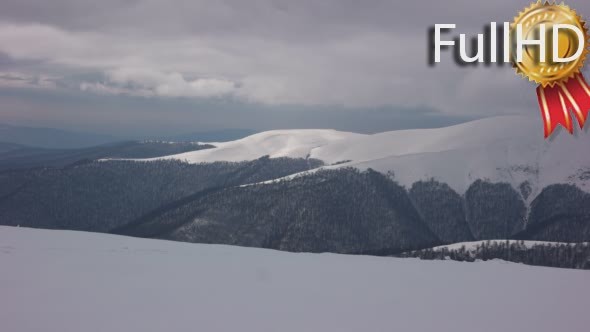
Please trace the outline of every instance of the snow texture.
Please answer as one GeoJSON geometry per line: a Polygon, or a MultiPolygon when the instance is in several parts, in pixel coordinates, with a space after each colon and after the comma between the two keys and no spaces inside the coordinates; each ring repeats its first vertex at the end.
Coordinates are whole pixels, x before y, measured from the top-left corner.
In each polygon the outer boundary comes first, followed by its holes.
{"type": "Polygon", "coordinates": [[[213,143],[217,148],[186,153],[154,159],[178,159],[192,163],[253,160],[266,155],[272,157],[315,158],[323,161],[327,164],[326,168],[355,167],[362,169],[372,168],[382,172],[394,171],[397,182],[407,187],[420,180],[434,179],[448,184],[460,194],[464,193],[472,182],[478,179],[509,183],[517,190],[523,182],[528,181],[531,191],[528,197],[528,203],[546,186],[558,183],[576,184],[581,190],[590,191],[590,154],[586,152],[590,143],[590,133],[586,130],[577,130],[574,136],[560,129],[548,140],[544,139],[541,121],[532,117],[506,116],[483,119],[445,128],[404,130],[367,135],[329,130],[284,130],[264,132],[235,141],[223,143],[213,143]]]}
{"type": "Polygon", "coordinates": [[[11,332],[53,331],[66,332],[91,332],[118,331],[133,332],[170,331],[279,331],[284,332],[319,331],[350,332],[367,331],[573,331],[587,331],[590,321],[587,311],[590,306],[590,271],[535,267],[498,261],[469,263],[329,254],[296,254],[260,249],[172,242],[79,232],[0,227],[0,330],[11,332]]]}

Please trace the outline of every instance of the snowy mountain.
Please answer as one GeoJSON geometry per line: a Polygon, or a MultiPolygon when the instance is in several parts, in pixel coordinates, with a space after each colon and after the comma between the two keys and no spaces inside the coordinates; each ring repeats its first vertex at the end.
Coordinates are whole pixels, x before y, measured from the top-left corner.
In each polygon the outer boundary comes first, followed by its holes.
{"type": "MultiPolygon", "coordinates": [[[[589,157],[586,152],[590,135],[582,131],[575,136],[560,132],[545,141],[538,125],[523,117],[502,117],[482,120],[446,128],[398,131],[367,135],[325,130],[295,130],[266,132],[229,142],[212,144],[217,147],[150,159],[112,160],[101,161],[83,160],[63,167],[22,169],[0,172],[0,224],[5,225],[103,232],[190,242],[224,244],[277,249],[285,251],[388,255],[460,242],[501,239],[578,243],[590,241],[589,157]]],[[[584,258],[575,261],[585,267],[584,258]]]]}
{"type": "Polygon", "coordinates": [[[264,132],[235,141],[222,143],[212,143],[217,148],[186,153],[154,159],[176,159],[193,163],[253,160],[267,155],[272,158],[283,157],[319,159],[326,164],[325,168],[355,167],[361,169],[371,168],[384,173],[392,171],[400,184],[409,187],[416,181],[433,178],[438,181],[446,183],[461,195],[476,179],[510,183],[516,190],[526,181],[530,189],[529,202],[546,186],[557,183],[575,184],[586,191],[590,190],[590,154],[585,153],[590,143],[590,132],[579,130],[574,137],[565,132],[558,132],[547,141],[543,137],[540,124],[531,117],[506,116],[480,120],[444,128],[394,131],[368,135],[327,130],[284,130],[264,132]]]}
{"type": "Polygon", "coordinates": [[[13,332],[46,331],[74,332],[123,331],[298,331],[479,331],[585,331],[590,324],[590,316],[585,314],[590,304],[589,272],[528,266],[498,261],[469,263],[329,254],[295,254],[270,250],[214,245],[191,244],[80,232],[0,227],[0,319],[2,330],[13,332]]]}
{"type": "Polygon", "coordinates": [[[259,133],[235,141],[225,142],[218,142],[210,143],[217,147],[205,153],[184,153],[165,157],[155,158],[151,160],[168,159],[176,159],[185,160],[191,163],[211,162],[220,161],[230,161],[235,162],[239,161],[254,160],[267,155],[273,158],[285,157],[298,158],[315,157],[311,155],[317,149],[329,146],[336,142],[343,141],[347,142],[367,135],[345,132],[341,132],[334,130],[314,130],[307,129],[303,130],[276,130],[259,133]]]}

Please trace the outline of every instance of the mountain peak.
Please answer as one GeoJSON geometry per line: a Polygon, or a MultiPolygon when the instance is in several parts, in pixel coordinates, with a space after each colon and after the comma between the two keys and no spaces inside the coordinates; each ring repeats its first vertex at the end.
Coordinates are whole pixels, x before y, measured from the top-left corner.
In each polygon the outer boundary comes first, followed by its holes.
{"type": "Polygon", "coordinates": [[[391,171],[396,174],[396,180],[407,187],[417,181],[431,178],[448,184],[459,193],[463,193],[470,184],[479,179],[494,182],[506,182],[517,188],[527,181],[534,190],[555,183],[571,183],[586,189],[586,181],[574,175],[585,171],[590,163],[590,156],[577,152],[587,149],[590,137],[585,131],[579,131],[576,137],[560,132],[555,133],[551,139],[545,140],[539,123],[533,117],[515,116],[503,116],[482,119],[448,127],[429,129],[415,129],[392,131],[368,135],[326,129],[276,130],[258,133],[235,141],[214,144],[217,148],[180,154],[155,159],[177,159],[193,163],[224,161],[242,161],[258,159],[263,156],[319,159],[325,163],[327,168],[352,167],[363,169],[371,168],[385,173],[391,171]]]}

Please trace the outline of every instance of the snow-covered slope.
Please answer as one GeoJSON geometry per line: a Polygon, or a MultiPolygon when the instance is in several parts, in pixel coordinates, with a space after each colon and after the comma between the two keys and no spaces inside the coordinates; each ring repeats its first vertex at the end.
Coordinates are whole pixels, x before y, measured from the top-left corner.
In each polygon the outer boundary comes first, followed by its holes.
{"type": "Polygon", "coordinates": [[[330,144],[339,141],[364,136],[360,134],[330,130],[311,130],[276,130],[259,133],[235,141],[225,142],[207,142],[216,146],[216,149],[209,149],[185,153],[156,159],[176,159],[185,160],[192,163],[210,162],[217,161],[238,161],[253,160],[267,155],[273,158],[283,157],[302,158],[308,157],[313,150],[330,144]]]}
{"type": "Polygon", "coordinates": [[[371,135],[366,135],[326,130],[292,130],[264,132],[236,141],[225,143],[214,143],[218,148],[186,153],[163,158],[184,160],[194,163],[202,162],[251,160],[267,155],[274,157],[309,157],[323,160],[331,168],[352,166],[363,169],[370,168],[384,172],[393,171],[401,184],[408,186],[419,180],[432,178],[447,183],[461,194],[477,179],[485,179],[495,182],[509,182],[517,189],[525,180],[532,186],[532,197],[547,185],[557,183],[573,183],[586,190],[590,190],[590,153],[586,153],[590,145],[590,133],[579,129],[574,137],[564,131],[557,133],[548,141],[543,138],[540,119],[533,117],[506,116],[480,120],[444,128],[393,131],[371,135]]]}
{"type": "Polygon", "coordinates": [[[392,331],[586,331],[590,321],[587,311],[590,306],[589,271],[541,268],[498,261],[471,263],[325,254],[295,254],[269,250],[212,245],[203,245],[131,238],[102,234],[0,227],[0,330],[14,332],[51,331],[67,332],[122,331],[128,332],[175,331],[321,331],[325,332],[392,331]]]}

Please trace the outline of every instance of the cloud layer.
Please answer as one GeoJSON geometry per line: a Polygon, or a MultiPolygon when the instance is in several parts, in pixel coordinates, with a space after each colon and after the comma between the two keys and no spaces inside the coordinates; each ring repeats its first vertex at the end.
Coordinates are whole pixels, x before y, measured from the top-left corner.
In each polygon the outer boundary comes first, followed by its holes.
{"type": "MultiPolygon", "coordinates": [[[[442,63],[432,68],[427,63],[427,29],[435,23],[456,23],[458,32],[479,33],[489,21],[510,21],[516,13],[531,1],[525,0],[476,1],[456,0],[442,2],[421,0],[404,2],[380,0],[363,1],[335,0],[318,1],[260,0],[193,1],[119,0],[91,1],[63,0],[3,0],[0,16],[0,74],[0,87],[24,87],[66,89],[84,94],[138,96],[149,98],[229,99],[264,105],[318,105],[351,108],[392,107],[402,109],[428,109],[451,115],[486,116],[497,114],[524,114],[535,112],[534,86],[518,78],[509,67],[457,67],[446,51],[442,63]]],[[[567,2],[582,14],[590,15],[590,6],[587,1],[576,0],[567,2]]]]}

